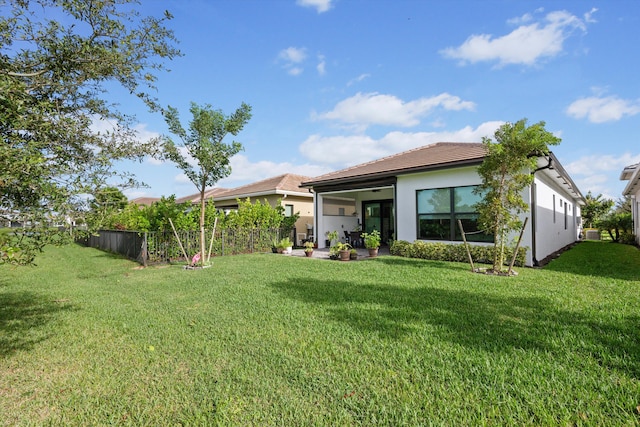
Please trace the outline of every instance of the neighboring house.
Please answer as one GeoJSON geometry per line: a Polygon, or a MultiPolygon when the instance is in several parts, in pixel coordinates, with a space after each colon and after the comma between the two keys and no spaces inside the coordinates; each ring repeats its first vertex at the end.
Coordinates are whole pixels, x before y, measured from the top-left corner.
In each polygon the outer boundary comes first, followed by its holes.
{"type": "MultiPolygon", "coordinates": [[[[211,189],[205,191],[205,200],[212,199],[217,200],[218,196],[230,190],[229,189],[218,187],[211,189]]],[[[192,203],[200,203],[200,193],[198,193],[186,196],[180,198],[176,198],[175,203],[180,204],[189,202],[192,203]]]]}
{"type": "MultiPolygon", "coordinates": [[[[238,208],[238,199],[243,200],[250,198],[252,202],[259,200],[262,204],[266,200],[273,208],[279,204],[284,208],[285,215],[289,216],[299,212],[300,216],[295,225],[296,243],[300,244],[302,240],[309,238],[312,231],[311,226],[313,222],[313,195],[309,190],[300,188],[300,184],[311,179],[310,177],[293,174],[285,174],[231,189],[219,189],[207,190],[206,199],[213,197],[216,208],[229,212],[238,208]]],[[[201,200],[198,193],[175,200],[183,202],[191,200],[195,204],[201,200]]]]}
{"type": "Polygon", "coordinates": [[[631,206],[633,226],[632,230],[636,240],[636,243],[640,244],[640,163],[625,167],[621,174],[620,179],[625,181],[629,181],[622,193],[625,196],[629,196],[631,200],[631,206]]]}
{"type": "MultiPolygon", "coordinates": [[[[462,241],[456,220],[461,219],[465,228],[465,233],[477,231],[477,215],[472,206],[480,199],[472,191],[481,181],[476,168],[482,163],[485,153],[483,145],[479,143],[436,143],[320,176],[302,183],[302,187],[313,189],[314,195],[315,228],[318,236],[324,236],[326,232],[337,230],[342,237],[345,231],[361,229],[366,232],[376,229],[381,232],[383,243],[391,240],[462,241]]],[[[580,206],[584,204],[584,198],[552,152],[549,157],[539,157],[538,168],[533,173],[535,182],[523,195],[531,209],[522,216],[530,217],[521,245],[528,247],[526,265],[537,265],[555,252],[577,241],[581,231],[580,206]]],[[[469,235],[467,239],[476,242],[492,241],[492,237],[479,233],[469,235]]],[[[319,247],[326,247],[325,239],[318,239],[319,247]]]]}
{"type": "Polygon", "coordinates": [[[140,197],[129,200],[129,203],[133,203],[139,206],[150,206],[155,202],[160,201],[160,198],[148,197],[140,197]]]}

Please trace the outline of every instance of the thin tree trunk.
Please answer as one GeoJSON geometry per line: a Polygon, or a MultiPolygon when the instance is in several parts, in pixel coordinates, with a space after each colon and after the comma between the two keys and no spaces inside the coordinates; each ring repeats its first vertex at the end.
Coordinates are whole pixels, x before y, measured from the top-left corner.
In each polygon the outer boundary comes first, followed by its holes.
{"type": "Polygon", "coordinates": [[[206,239],[205,230],[205,183],[203,183],[201,188],[200,197],[200,265],[204,267],[205,257],[205,237],[206,239]]]}

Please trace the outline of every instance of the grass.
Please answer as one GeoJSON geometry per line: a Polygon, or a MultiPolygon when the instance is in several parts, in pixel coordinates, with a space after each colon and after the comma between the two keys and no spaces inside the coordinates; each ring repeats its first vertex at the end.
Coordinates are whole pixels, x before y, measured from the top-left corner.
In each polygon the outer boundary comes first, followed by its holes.
{"type": "Polygon", "coordinates": [[[348,263],[265,254],[217,258],[210,269],[187,271],[177,267],[138,269],[134,263],[86,247],[49,248],[34,268],[0,267],[0,422],[6,425],[511,425],[640,425],[640,252],[633,247],[601,242],[584,242],[542,269],[520,269],[517,278],[492,277],[468,273],[468,265],[388,257],[348,263]]]}

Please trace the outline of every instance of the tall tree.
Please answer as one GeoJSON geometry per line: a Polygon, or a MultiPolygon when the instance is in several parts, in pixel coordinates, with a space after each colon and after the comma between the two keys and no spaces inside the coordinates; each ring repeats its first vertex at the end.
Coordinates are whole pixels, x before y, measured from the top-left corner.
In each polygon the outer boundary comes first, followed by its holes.
{"type": "Polygon", "coordinates": [[[170,137],[166,137],[164,146],[167,157],[178,165],[200,192],[200,263],[204,264],[205,244],[205,196],[206,188],[212,186],[221,179],[231,174],[230,158],[242,150],[242,146],[239,142],[233,141],[229,144],[223,142],[224,138],[229,134],[236,136],[251,118],[251,107],[244,103],[232,114],[227,116],[220,110],[214,110],[209,104],[201,107],[192,102],[190,109],[193,118],[190,122],[188,131],[184,129],[180,122],[177,109],[169,106],[165,112],[165,119],[171,132],[179,138],[181,142],[178,146],[170,137]],[[196,162],[195,167],[190,161],[190,157],[196,162]],[[180,147],[184,148],[185,154],[180,151],[180,147]]]}
{"type": "Polygon", "coordinates": [[[589,191],[585,196],[586,203],[581,209],[581,213],[585,227],[590,228],[596,227],[596,224],[609,213],[614,204],[613,200],[604,198],[602,194],[595,196],[589,191]]]}
{"type": "Polygon", "coordinates": [[[561,140],[546,130],[544,121],[527,127],[527,119],[522,119],[518,122],[503,124],[494,134],[495,141],[488,137],[484,137],[482,142],[486,150],[486,155],[478,170],[483,183],[477,187],[477,193],[483,195],[483,200],[476,205],[479,215],[479,225],[494,236],[494,252],[493,267],[494,272],[502,272],[504,263],[504,253],[509,234],[522,226],[519,215],[529,207],[522,197],[522,193],[533,181],[532,171],[536,169],[538,156],[549,155],[549,145],[558,145],[561,140]]]}
{"type": "MultiPolygon", "coordinates": [[[[26,231],[31,239],[22,238],[19,231],[0,245],[0,263],[19,258],[21,262],[30,262],[51,236],[45,225],[54,216],[72,216],[72,210],[86,207],[86,194],[93,194],[95,188],[104,186],[117,175],[112,168],[112,161],[122,159],[141,159],[144,155],[157,153],[158,141],[140,143],[133,127],[134,117],[123,115],[108,98],[108,84],[119,84],[146,103],[152,110],[158,108],[158,102],[150,93],[155,89],[156,73],[164,69],[163,62],[181,54],[174,46],[175,40],[172,31],[163,26],[172,16],[167,12],[160,18],[141,16],[136,9],[137,2],[133,0],[5,0],[0,3],[0,220],[17,219],[38,229],[26,231]],[[108,131],[97,131],[97,122],[113,124],[108,131]],[[5,257],[10,253],[22,252],[20,257],[5,257]]],[[[121,182],[133,184],[132,175],[124,174],[121,182]]]]}
{"type": "Polygon", "coordinates": [[[95,192],[89,202],[90,210],[87,214],[87,224],[95,228],[102,228],[110,216],[111,216],[121,211],[127,206],[128,202],[127,197],[123,194],[121,190],[116,187],[106,187],[95,191],[95,192]]]}

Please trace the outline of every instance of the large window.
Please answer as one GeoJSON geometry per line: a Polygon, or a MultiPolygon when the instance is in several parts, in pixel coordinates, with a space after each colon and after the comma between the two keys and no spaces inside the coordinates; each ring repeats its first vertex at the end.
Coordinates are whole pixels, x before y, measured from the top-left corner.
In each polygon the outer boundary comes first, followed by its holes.
{"type": "Polygon", "coordinates": [[[475,186],[417,190],[417,197],[418,239],[461,241],[462,237],[458,225],[458,220],[461,221],[468,241],[485,242],[493,242],[493,237],[478,230],[478,215],[473,206],[483,198],[479,195],[474,193],[475,186]]]}
{"type": "Polygon", "coordinates": [[[354,215],[356,211],[354,199],[341,198],[337,198],[323,197],[323,207],[322,211],[324,216],[350,216],[354,215]]]}

